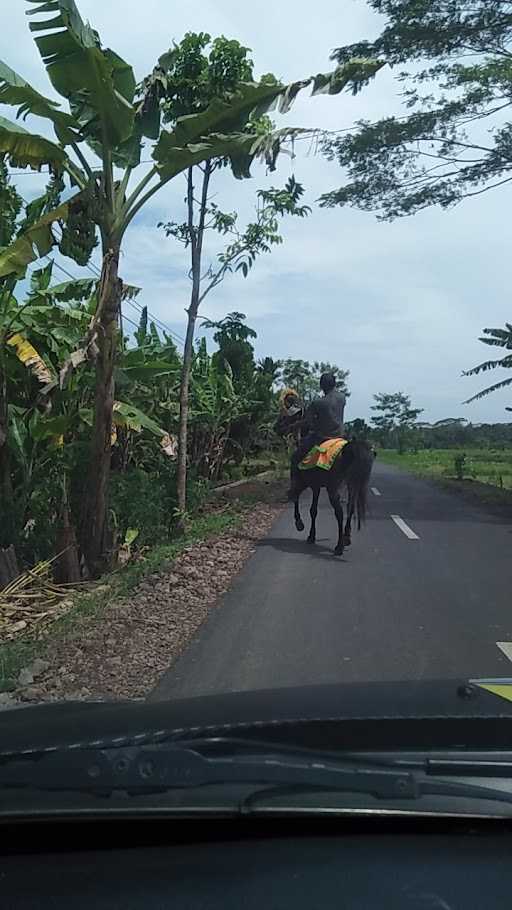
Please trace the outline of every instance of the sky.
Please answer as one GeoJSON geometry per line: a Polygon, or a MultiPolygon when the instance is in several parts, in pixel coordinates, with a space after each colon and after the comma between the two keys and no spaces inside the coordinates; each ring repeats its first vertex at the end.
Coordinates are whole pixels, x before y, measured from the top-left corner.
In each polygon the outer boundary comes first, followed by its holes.
{"type": "MultiPolygon", "coordinates": [[[[495,371],[476,378],[461,377],[462,371],[489,357],[492,350],[477,340],[484,326],[501,326],[512,317],[509,297],[512,238],[508,188],[493,190],[446,212],[434,209],[391,223],[379,223],[374,215],[353,209],[319,209],[315,202],[322,193],[343,184],[343,173],[307,143],[299,143],[295,160],[282,155],[273,175],[255,163],[251,180],[235,181],[226,173],[216,176],[216,202],[226,211],[237,210],[241,225],[253,216],[257,189],[283,185],[292,172],[306,190],[305,201],[314,208],[308,219],[289,219],[282,224],[283,245],[258,260],[248,278],[232,275],[204,301],[203,314],[217,320],[233,310],[244,312],[257,334],[256,356],[330,361],[350,371],[347,419],[370,416],[374,393],[403,391],[428,421],[460,416],[475,422],[507,421],[511,394],[505,389],[469,406],[461,403],[483,387],[506,376],[495,371]]],[[[231,0],[187,0],[186,4],[161,0],[79,0],[80,13],[99,31],[104,45],[111,47],[132,64],[138,79],[149,73],[161,53],[190,30],[236,38],[251,49],[256,75],[271,71],[286,82],[333,68],[328,56],[334,47],[377,35],[382,22],[362,0],[325,0],[317,9],[302,0],[284,0],[263,6],[231,0]]],[[[125,238],[121,267],[123,280],[141,287],[140,302],[182,338],[190,286],[186,251],[156,228],[158,221],[183,220],[184,181],[180,176],[153,199],[132,224],[125,238]]],[[[311,98],[305,92],[278,125],[344,130],[357,121],[401,112],[400,88],[386,69],[361,94],[311,98]]],[[[16,0],[2,22],[0,57],[47,96],[53,93],[26,23],[24,0],[16,0]]],[[[26,200],[41,191],[42,177],[26,172],[14,180],[26,200]]],[[[207,260],[214,262],[220,244],[212,241],[207,248],[207,260]]],[[[71,260],[57,260],[75,276],[83,273],[71,260]]],[[[34,120],[29,126],[45,134],[44,122],[34,120]]],[[[0,114],[12,118],[12,110],[0,107],[0,114]]],[[[127,309],[126,316],[136,320],[138,311],[127,309]]]]}

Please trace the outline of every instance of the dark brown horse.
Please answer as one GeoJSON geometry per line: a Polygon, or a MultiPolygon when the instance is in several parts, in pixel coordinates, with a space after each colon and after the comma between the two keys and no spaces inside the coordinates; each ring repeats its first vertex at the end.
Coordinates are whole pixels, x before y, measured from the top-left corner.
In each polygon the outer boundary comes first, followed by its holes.
{"type": "Polygon", "coordinates": [[[309,544],[314,544],[316,540],[316,522],[319,496],[322,487],[326,488],[338,525],[338,541],[333,554],[341,556],[345,548],[351,545],[351,530],[353,517],[356,516],[358,530],[365,519],[368,487],[374,458],[370,445],[364,441],[353,440],[346,444],[338,455],[329,471],[319,468],[298,471],[294,489],[296,494],[293,496],[295,525],[299,533],[305,529],[299,510],[299,500],[302,493],[308,487],[312,489],[312,501],[310,510],[311,528],[307,539],[309,544]],[[344,527],[344,516],[341,498],[341,488],[344,483],[348,491],[347,519],[344,527]]]}

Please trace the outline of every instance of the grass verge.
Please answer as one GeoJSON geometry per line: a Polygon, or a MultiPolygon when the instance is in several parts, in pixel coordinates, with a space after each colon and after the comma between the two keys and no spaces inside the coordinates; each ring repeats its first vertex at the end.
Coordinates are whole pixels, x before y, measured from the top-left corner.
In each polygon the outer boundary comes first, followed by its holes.
{"type": "Polygon", "coordinates": [[[511,517],[512,513],[512,450],[466,449],[443,449],[421,450],[416,453],[409,452],[401,454],[394,450],[380,449],[378,455],[378,460],[424,478],[433,480],[445,489],[459,493],[472,502],[483,504],[496,510],[501,516],[511,517]],[[456,477],[455,457],[465,454],[462,480],[456,477]]]}
{"type": "Polygon", "coordinates": [[[216,509],[192,518],[185,536],[154,546],[140,559],[103,577],[95,588],[86,593],[75,596],[73,607],[62,617],[54,622],[43,637],[38,637],[31,633],[0,645],[0,692],[14,690],[19,671],[38,657],[44,658],[49,645],[57,637],[64,638],[72,631],[73,635],[82,627],[86,626],[112,599],[125,597],[143,578],[156,572],[164,571],[178,554],[193,543],[217,535],[226,530],[237,527],[243,520],[245,512],[258,501],[252,495],[245,497],[241,495],[237,501],[219,505],[216,509]]]}

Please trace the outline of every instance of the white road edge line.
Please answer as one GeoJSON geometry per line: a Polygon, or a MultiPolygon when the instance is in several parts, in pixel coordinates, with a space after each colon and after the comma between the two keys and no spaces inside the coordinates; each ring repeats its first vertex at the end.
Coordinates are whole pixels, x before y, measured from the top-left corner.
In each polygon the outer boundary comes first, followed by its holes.
{"type": "Polygon", "coordinates": [[[374,495],[378,497],[379,497],[382,495],[380,491],[375,487],[371,487],[371,490],[374,495]]]}
{"type": "Polygon", "coordinates": [[[508,659],[512,661],[512,642],[496,642],[497,646],[508,659]]]}
{"type": "Polygon", "coordinates": [[[391,515],[390,517],[404,534],[408,538],[412,540],[418,540],[419,536],[412,530],[400,516],[396,515],[391,515]]]}

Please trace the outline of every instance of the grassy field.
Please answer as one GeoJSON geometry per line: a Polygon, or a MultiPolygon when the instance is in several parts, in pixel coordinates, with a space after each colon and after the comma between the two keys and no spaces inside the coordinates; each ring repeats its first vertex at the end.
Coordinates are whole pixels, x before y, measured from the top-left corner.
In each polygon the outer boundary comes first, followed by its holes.
{"type": "Polygon", "coordinates": [[[503,449],[464,448],[466,449],[441,449],[421,450],[416,453],[410,452],[401,455],[394,450],[379,449],[378,458],[384,462],[403,468],[419,475],[436,477],[451,480],[460,479],[471,480],[512,491],[512,448],[503,449]],[[462,455],[466,456],[460,464],[460,474],[457,470],[456,459],[462,455]]]}

